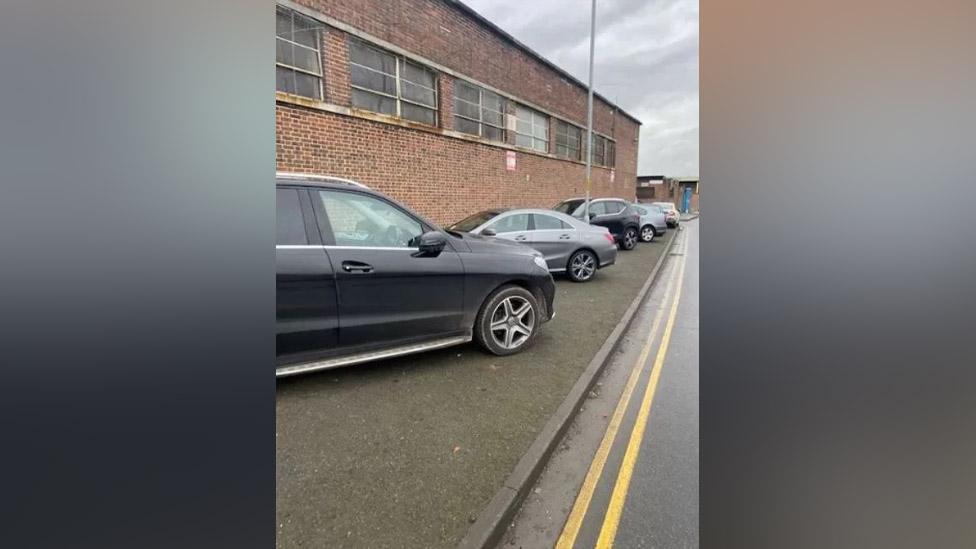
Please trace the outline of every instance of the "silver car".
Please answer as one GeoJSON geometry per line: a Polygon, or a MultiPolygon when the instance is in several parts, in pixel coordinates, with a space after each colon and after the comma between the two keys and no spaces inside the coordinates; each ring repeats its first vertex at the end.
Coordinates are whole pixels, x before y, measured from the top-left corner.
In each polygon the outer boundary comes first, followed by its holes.
{"type": "Polygon", "coordinates": [[[572,281],[583,282],[592,279],[598,269],[611,265],[616,261],[617,248],[613,237],[605,227],[595,226],[561,213],[543,209],[493,209],[477,213],[449,227],[450,231],[502,238],[522,243],[542,252],[551,273],[566,273],[572,281]]]}
{"type": "Polygon", "coordinates": [[[640,215],[640,237],[643,242],[651,242],[655,236],[660,236],[667,232],[668,226],[665,211],[659,207],[653,204],[647,204],[633,203],[632,206],[637,210],[640,215]]]}

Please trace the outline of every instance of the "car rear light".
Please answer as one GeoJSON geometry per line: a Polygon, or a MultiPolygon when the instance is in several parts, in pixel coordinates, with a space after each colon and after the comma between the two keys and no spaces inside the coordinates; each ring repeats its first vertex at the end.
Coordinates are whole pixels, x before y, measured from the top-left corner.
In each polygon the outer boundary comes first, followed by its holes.
{"type": "Polygon", "coordinates": [[[604,237],[608,240],[609,243],[614,244],[615,242],[614,238],[611,233],[606,232],[608,233],[603,233],[604,237]]]}

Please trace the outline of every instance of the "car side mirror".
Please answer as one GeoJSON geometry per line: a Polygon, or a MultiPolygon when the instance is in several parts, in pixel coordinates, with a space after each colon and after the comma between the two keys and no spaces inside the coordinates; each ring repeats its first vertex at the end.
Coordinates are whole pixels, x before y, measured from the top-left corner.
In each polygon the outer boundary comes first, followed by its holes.
{"type": "Polygon", "coordinates": [[[483,236],[496,236],[497,232],[493,229],[489,228],[485,228],[479,233],[483,236]]]}
{"type": "Polygon", "coordinates": [[[443,250],[447,243],[446,235],[439,231],[431,231],[421,234],[418,247],[419,251],[414,255],[417,257],[437,257],[443,250]]]}
{"type": "Polygon", "coordinates": [[[589,214],[589,218],[591,221],[595,218],[598,217],[598,214],[594,212],[590,212],[589,214]]]}

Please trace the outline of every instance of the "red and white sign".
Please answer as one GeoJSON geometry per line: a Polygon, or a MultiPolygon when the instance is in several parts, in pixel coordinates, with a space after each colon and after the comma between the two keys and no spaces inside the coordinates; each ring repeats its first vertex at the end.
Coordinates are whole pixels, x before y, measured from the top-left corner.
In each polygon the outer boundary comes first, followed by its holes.
{"type": "Polygon", "coordinates": [[[515,171],[516,167],[516,151],[506,151],[506,167],[507,171],[515,171]]]}

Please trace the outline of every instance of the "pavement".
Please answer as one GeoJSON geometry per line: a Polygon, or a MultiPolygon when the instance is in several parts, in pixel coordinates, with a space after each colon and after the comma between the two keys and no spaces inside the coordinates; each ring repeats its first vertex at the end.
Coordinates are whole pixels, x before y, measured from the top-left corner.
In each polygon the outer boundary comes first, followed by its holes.
{"type": "Polygon", "coordinates": [[[581,285],[557,277],[556,318],[544,326],[531,348],[511,357],[495,357],[484,353],[472,344],[364,365],[277,380],[277,506],[277,547],[454,547],[506,479],[623,315],[676,231],[669,231],[667,236],[618,254],[617,264],[600,272],[592,281],[581,285]]]}
{"type": "Polygon", "coordinates": [[[698,547],[699,448],[698,443],[698,309],[698,221],[683,224],[679,236],[657,282],[620,345],[617,354],[597,382],[597,391],[588,399],[499,544],[499,549],[558,547],[562,549],[594,547],[601,538],[618,547],[698,547]]]}

